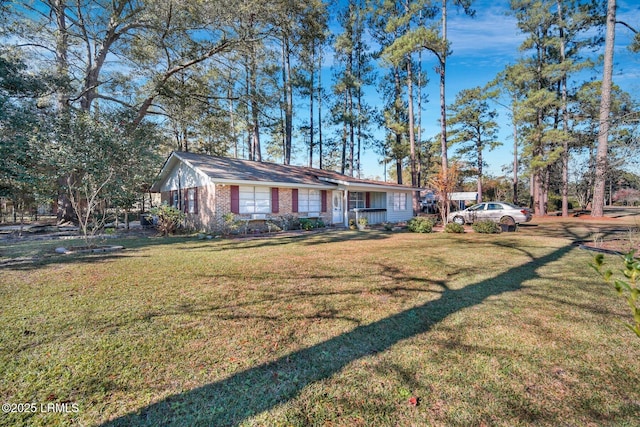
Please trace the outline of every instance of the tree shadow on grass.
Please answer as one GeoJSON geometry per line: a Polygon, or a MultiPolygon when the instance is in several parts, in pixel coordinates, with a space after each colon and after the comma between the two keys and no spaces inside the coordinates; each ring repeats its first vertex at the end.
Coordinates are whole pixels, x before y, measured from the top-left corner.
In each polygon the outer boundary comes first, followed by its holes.
{"type": "Polygon", "coordinates": [[[85,246],[86,242],[81,236],[73,239],[65,240],[33,241],[10,241],[4,247],[0,244],[0,252],[9,258],[0,264],[0,269],[28,271],[42,268],[52,265],[74,264],[85,263],[89,264],[122,258],[145,248],[176,245],[190,240],[185,237],[172,237],[168,238],[158,237],[128,237],[99,240],[95,241],[96,246],[111,245],[121,246],[125,247],[121,251],[98,253],[83,253],[59,254],[54,251],[58,247],[64,247],[70,249],[79,246],[85,246]]]}
{"type": "Polygon", "coordinates": [[[572,249],[569,245],[555,250],[547,255],[511,269],[495,277],[458,289],[444,288],[440,298],[369,324],[357,327],[349,332],[275,360],[235,374],[226,379],[175,395],[103,424],[102,427],[128,426],[184,425],[221,426],[237,425],[243,421],[296,397],[306,386],[334,375],[350,363],[361,358],[384,351],[401,341],[429,331],[433,326],[455,312],[480,304],[490,297],[519,290],[524,281],[537,277],[537,269],[562,257],[572,249]]]}

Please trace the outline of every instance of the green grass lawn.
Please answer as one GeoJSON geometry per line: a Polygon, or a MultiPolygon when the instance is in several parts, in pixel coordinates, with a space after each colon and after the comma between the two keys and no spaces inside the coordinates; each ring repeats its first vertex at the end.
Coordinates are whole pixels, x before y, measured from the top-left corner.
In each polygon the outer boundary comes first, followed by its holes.
{"type": "MultiPolygon", "coordinates": [[[[599,282],[588,264],[594,254],[576,248],[562,233],[549,237],[531,227],[518,233],[453,235],[342,231],[288,238],[201,241],[187,238],[117,240],[128,250],[106,255],[46,257],[39,263],[0,268],[0,402],[5,403],[77,403],[77,412],[0,413],[0,425],[22,426],[83,425],[122,426],[155,425],[250,426],[398,426],[637,425],[640,414],[640,341],[619,322],[627,320],[628,310],[612,288],[599,282]]],[[[10,254],[41,253],[47,245],[3,247],[10,254]]]]}

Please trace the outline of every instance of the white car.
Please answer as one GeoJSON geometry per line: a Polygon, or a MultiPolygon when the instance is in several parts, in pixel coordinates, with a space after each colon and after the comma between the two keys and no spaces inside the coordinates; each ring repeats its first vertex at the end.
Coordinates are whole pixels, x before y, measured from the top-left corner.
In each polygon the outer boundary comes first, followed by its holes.
{"type": "Polygon", "coordinates": [[[449,213],[448,220],[462,225],[466,223],[472,223],[484,220],[490,220],[497,223],[510,224],[516,224],[528,222],[532,219],[532,215],[530,209],[525,207],[519,207],[510,203],[504,202],[484,202],[472,206],[463,210],[449,213]]]}

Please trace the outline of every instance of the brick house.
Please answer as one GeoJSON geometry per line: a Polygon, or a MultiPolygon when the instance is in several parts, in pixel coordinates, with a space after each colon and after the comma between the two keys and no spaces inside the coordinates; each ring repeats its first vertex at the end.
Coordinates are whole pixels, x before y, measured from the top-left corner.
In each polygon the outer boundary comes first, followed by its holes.
{"type": "Polygon", "coordinates": [[[239,219],[258,223],[288,216],[320,219],[326,224],[347,226],[350,218],[366,216],[370,224],[405,221],[413,217],[412,198],[415,188],[389,183],[358,179],[330,171],[305,167],[211,156],[185,152],[173,152],[165,162],[151,190],[161,194],[161,201],[186,212],[188,226],[198,229],[207,230],[215,229],[225,214],[232,213],[239,219]]]}

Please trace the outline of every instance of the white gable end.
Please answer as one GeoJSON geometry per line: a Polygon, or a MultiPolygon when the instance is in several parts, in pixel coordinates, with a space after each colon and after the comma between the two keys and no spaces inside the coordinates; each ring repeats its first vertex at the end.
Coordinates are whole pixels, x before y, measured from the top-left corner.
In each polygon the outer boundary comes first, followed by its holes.
{"type": "Polygon", "coordinates": [[[170,172],[162,183],[160,190],[162,192],[187,188],[207,186],[210,183],[209,178],[203,174],[199,173],[191,167],[180,161],[170,172]]]}

